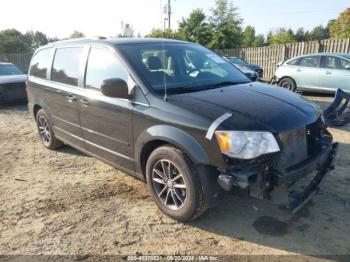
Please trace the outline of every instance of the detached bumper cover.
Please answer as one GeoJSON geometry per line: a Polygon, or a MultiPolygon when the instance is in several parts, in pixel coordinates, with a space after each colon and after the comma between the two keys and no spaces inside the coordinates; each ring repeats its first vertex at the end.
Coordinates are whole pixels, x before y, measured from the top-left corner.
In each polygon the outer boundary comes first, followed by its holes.
{"type": "Polygon", "coordinates": [[[327,153],[325,161],[321,165],[316,175],[312,180],[310,184],[307,186],[303,192],[292,192],[289,197],[289,207],[292,211],[294,213],[298,211],[305,206],[305,205],[315,194],[319,190],[319,186],[324,178],[330,170],[334,169],[334,163],[338,147],[338,143],[333,143],[327,153]]]}
{"type": "Polygon", "coordinates": [[[332,103],[323,113],[324,118],[327,124],[327,125],[335,127],[343,126],[350,122],[350,109],[349,105],[350,95],[340,89],[338,89],[335,95],[334,100],[332,103]]]}

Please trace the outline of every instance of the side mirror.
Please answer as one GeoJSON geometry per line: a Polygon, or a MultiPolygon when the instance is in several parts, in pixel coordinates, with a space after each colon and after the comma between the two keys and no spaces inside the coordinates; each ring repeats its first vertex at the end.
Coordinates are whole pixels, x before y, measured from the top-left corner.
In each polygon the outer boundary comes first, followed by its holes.
{"type": "Polygon", "coordinates": [[[108,79],[104,80],[102,85],[101,86],[101,90],[102,94],[108,97],[113,97],[117,98],[128,99],[129,97],[128,87],[127,83],[123,80],[119,78],[110,78],[112,79],[108,79]]]}
{"type": "Polygon", "coordinates": [[[348,70],[350,70],[350,65],[348,63],[346,66],[345,64],[345,69],[348,70]]]}

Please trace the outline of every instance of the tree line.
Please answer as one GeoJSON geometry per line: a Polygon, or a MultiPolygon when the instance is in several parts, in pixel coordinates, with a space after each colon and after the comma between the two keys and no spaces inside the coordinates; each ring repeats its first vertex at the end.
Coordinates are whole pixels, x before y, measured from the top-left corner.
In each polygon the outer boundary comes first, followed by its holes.
{"type": "MultiPolygon", "coordinates": [[[[250,25],[243,28],[243,20],[240,16],[237,9],[231,0],[216,0],[215,5],[210,11],[209,15],[205,14],[202,9],[194,9],[187,18],[182,18],[176,31],[171,29],[154,29],[145,37],[167,38],[183,40],[198,43],[213,49],[223,49],[245,47],[257,47],[275,44],[302,42],[332,38],[350,38],[350,7],[341,13],[337,19],[330,20],[326,26],[320,25],[311,30],[304,30],[304,28],[300,28],[294,31],[287,28],[280,28],[269,32],[266,36],[262,34],[256,34],[255,28],[250,25]]],[[[50,38],[44,33],[37,31],[29,31],[23,34],[15,29],[0,30],[0,53],[12,53],[31,52],[40,46],[55,41],[62,40],[57,38],[50,38]]],[[[82,32],[75,31],[65,39],[85,37],[82,32]]],[[[118,37],[123,37],[119,34],[118,37]]]]}
{"type": "MultiPolygon", "coordinates": [[[[56,37],[52,38],[48,37],[46,34],[39,31],[28,31],[24,34],[15,29],[7,29],[0,32],[0,53],[19,53],[32,52],[39,47],[55,41],[62,40],[56,37]]],[[[82,32],[74,31],[71,35],[64,39],[76,38],[80,38],[85,36],[82,32]]]]}
{"type": "Polygon", "coordinates": [[[331,38],[350,38],[350,7],[341,13],[337,19],[330,20],[325,27],[321,25],[317,26],[311,30],[306,30],[302,27],[294,31],[292,29],[282,28],[272,30],[265,36],[262,34],[256,34],[255,28],[250,25],[243,28],[243,19],[239,16],[238,9],[233,5],[232,1],[226,0],[216,0],[215,5],[210,11],[209,17],[204,13],[202,9],[196,9],[191,12],[188,18],[183,18],[179,25],[178,31],[174,31],[170,29],[160,30],[162,29],[153,29],[148,35],[148,37],[165,38],[171,38],[199,43],[213,49],[220,49],[246,47],[258,47],[267,45],[320,40],[331,38]]]}

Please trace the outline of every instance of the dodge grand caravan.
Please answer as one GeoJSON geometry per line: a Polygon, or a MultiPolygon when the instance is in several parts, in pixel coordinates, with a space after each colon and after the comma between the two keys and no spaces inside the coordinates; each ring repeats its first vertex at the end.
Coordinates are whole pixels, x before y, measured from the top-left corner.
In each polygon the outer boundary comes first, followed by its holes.
{"type": "Polygon", "coordinates": [[[152,197],[157,205],[165,214],[179,221],[187,221],[197,217],[220,200],[223,192],[239,188],[253,197],[270,200],[274,203],[286,206],[295,212],[305,205],[318,188],[325,175],[332,169],[337,147],[327,129],[319,107],[294,93],[258,82],[251,82],[246,76],[224,59],[200,45],[173,40],[151,39],[81,39],[53,43],[42,47],[35,52],[30,65],[28,83],[29,109],[35,120],[42,143],[49,149],[56,149],[66,143],[146,182],[152,197]],[[314,173],[311,183],[301,192],[291,191],[291,187],[301,177],[314,173]]]}

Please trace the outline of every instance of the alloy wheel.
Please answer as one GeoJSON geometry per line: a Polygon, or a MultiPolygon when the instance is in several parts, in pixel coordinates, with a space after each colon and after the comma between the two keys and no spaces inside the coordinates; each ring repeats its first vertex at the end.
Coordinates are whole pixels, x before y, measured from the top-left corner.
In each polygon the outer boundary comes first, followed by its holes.
{"type": "Polygon", "coordinates": [[[185,202],[186,198],[186,185],[185,180],[183,176],[175,164],[165,159],[161,159],[154,164],[152,172],[152,184],[154,189],[157,196],[164,205],[169,208],[173,210],[177,210],[182,208],[185,202]]]}
{"type": "Polygon", "coordinates": [[[51,140],[51,134],[48,123],[44,116],[40,116],[38,120],[38,123],[39,133],[42,139],[43,143],[47,146],[50,144],[51,140]]]}

